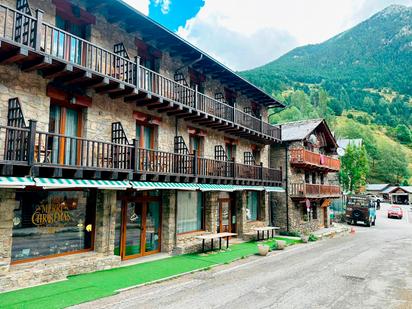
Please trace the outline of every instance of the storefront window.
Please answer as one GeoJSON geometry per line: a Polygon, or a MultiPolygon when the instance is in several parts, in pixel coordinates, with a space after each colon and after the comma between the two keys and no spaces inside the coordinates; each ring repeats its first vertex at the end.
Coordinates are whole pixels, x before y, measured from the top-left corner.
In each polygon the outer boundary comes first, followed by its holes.
{"type": "Polygon", "coordinates": [[[254,221],[258,220],[259,197],[259,193],[255,191],[249,191],[248,194],[247,198],[247,202],[246,217],[248,221],[254,221]]]}
{"type": "Polygon", "coordinates": [[[182,233],[199,230],[203,229],[203,219],[204,215],[202,193],[200,192],[186,192],[182,191],[177,193],[177,233],[182,233]]]}
{"type": "Polygon", "coordinates": [[[94,192],[76,191],[33,191],[31,192],[18,192],[15,197],[18,202],[18,208],[14,210],[12,244],[12,261],[16,261],[56,255],[79,251],[92,248],[92,242],[94,230],[95,198],[94,192]]]}

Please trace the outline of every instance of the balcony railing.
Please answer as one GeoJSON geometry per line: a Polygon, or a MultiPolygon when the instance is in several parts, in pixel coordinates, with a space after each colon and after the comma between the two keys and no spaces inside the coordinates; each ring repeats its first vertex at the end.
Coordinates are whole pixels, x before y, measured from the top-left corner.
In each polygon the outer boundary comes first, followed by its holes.
{"type": "Polygon", "coordinates": [[[290,192],[290,196],[295,197],[332,197],[339,196],[341,192],[340,187],[335,185],[312,184],[300,183],[291,183],[289,188],[290,192]]]}
{"type": "Polygon", "coordinates": [[[185,155],[157,150],[140,148],[137,141],[132,145],[107,142],[40,131],[36,130],[36,122],[30,121],[29,128],[20,128],[4,126],[0,126],[0,162],[14,164],[23,164],[50,167],[66,167],[86,169],[131,172],[143,174],[155,174],[198,177],[233,180],[241,179],[268,182],[275,182],[280,185],[282,180],[280,170],[266,168],[261,165],[246,165],[229,161],[223,161],[200,157],[196,153],[185,155]]]}
{"type": "Polygon", "coordinates": [[[128,59],[90,42],[58,28],[44,21],[42,11],[37,10],[35,17],[23,13],[4,5],[0,3],[0,39],[18,45],[27,47],[31,51],[36,52],[42,55],[47,55],[66,63],[81,67],[103,77],[109,77],[132,88],[140,89],[183,105],[203,112],[218,118],[244,127],[273,138],[280,140],[280,128],[226,104],[201,93],[194,89],[183,85],[158,73],[141,66],[138,57],[132,60],[128,59]]]}
{"type": "Polygon", "coordinates": [[[291,164],[307,165],[314,166],[331,170],[336,171],[340,171],[340,160],[328,156],[313,152],[307,150],[302,148],[294,148],[296,149],[291,149],[290,153],[291,157],[291,164]]]}

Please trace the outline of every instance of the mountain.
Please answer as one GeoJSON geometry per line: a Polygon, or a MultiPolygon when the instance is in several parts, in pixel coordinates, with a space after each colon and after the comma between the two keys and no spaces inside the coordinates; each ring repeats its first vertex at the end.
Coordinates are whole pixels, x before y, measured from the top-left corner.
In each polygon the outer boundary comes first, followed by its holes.
{"type": "MultiPolygon", "coordinates": [[[[342,119],[347,118],[365,126],[370,127],[372,131],[381,132],[396,143],[404,145],[398,149],[412,149],[411,127],[412,123],[412,7],[392,5],[352,28],[320,44],[303,46],[295,49],[274,61],[252,70],[241,72],[244,77],[285,102],[288,108],[271,117],[272,122],[278,122],[320,116],[325,117],[331,122],[332,127],[341,128],[342,119]]],[[[383,153],[373,153],[373,161],[383,157],[383,153]]],[[[379,177],[375,175],[374,180],[379,181],[379,177]]],[[[376,134],[378,139],[382,135],[376,134]]],[[[405,161],[409,161],[406,154],[405,161]]],[[[412,166],[409,171],[412,175],[412,166]]]]}
{"type": "MultiPolygon", "coordinates": [[[[388,118],[396,118],[400,115],[402,123],[412,122],[410,105],[412,93],[412,8],[398,5],[392,5],[351,29],[340,34],[323,43],[296,48],[278,59],[261,67],[241,73],[248,79],[270,92],[276,93],[291,87],[298,88],[303,85],[320,85],[333,97],[341,101],[344,109],[354,108],[369,112],[363,104],[366,96],[376,101],[382,98],[391,102],[396,99],[410,104],[398,103],[397,110],[392,111],[388,118]]],[[[381,123],[394,126],[400,121],[394,119],[384,119],[377,117],[381,123]]]]}

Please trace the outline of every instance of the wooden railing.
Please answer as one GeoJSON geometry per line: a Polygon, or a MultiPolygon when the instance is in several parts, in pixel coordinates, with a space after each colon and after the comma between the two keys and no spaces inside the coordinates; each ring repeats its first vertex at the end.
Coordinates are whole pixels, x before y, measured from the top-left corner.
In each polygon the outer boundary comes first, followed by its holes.
{"type": "Polygon", "coordinates": [[[72,64],[124,83],[131,87],[139,88],[143,90],[179,103],[211,115],[237,124],[274,138],[280,140],[280,128],[269,124],[255,117],[229,105],[201,93],[194,89],[181,84],[141,65],[138,56],[132,60],[125,58],[99,46],[43,21],[43,11],[37,10],[35,17],[19,12],[0,3],[0,33],[1,39],[15,43],[44,54],[60,59],[64,62],[72,64]],[[22,26],[27,23],[27,27],[22,26]],[[17,26],[21,23],[21,27],[17,26]]]}
{"type": "Polygon", "coordinates": [[[333,185],[312,184],[300,183],[291,183],[289,189],[291,196],[304,197],[323,197],[336,196],[340,195],[341,191],[339,186],[333,185]]]}
{"type": "Polygon", "coordinates": [[[307,150],[302,148],[295,148],[290,150],[291,159],[291,163],[302,164],[306,164],[329,168],[329,169],[339,171],[340,169],[340,163],[339,159],[332,158],[332,157],[313,152],[307,150]]]}
{"type": "Polygon", "coordinates": [[[28,128],[19,128],[4,126],[0,126],[0,162],[10,162],[10,163],[52,167],[66,167],[121,171],[169,175],[195,176],[218,179],[239,179],[275,182],[280,186],[282,181],[280,170],[266,168],[261,165],[248,165],[227,161],[216,160],[197,156],[196,152],[188,155],[166,152],[158,150],[140,148],[138,141],[134,140],[133,144],[120,144],[46,132],[36,130],[36,122],[30,119],[28,128]]]}

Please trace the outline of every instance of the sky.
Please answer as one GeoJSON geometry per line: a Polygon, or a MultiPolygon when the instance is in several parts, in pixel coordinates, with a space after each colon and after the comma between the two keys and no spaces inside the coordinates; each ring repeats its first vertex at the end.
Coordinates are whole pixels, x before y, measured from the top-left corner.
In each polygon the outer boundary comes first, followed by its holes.
{"type": "Polygon", "coordinates": [[[234,70],[245,70],[260,66],[274,60],[292,49],[303,45],[320,43],[352,27],[388,6],[394,4],[412,6],[412,0],[124,0],[128,3],[212,56],[234,70]]]}

